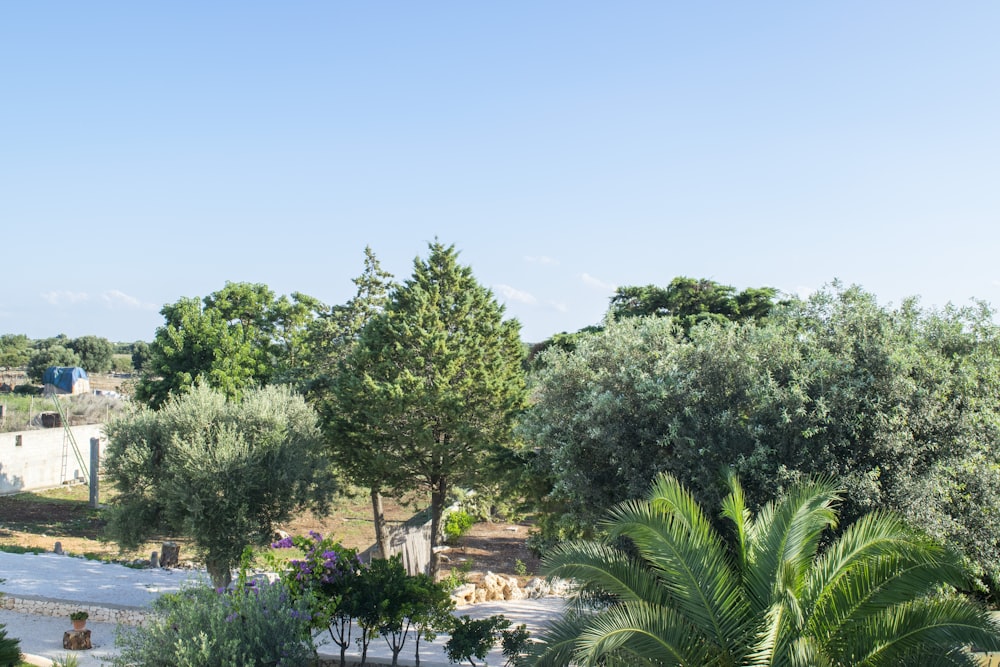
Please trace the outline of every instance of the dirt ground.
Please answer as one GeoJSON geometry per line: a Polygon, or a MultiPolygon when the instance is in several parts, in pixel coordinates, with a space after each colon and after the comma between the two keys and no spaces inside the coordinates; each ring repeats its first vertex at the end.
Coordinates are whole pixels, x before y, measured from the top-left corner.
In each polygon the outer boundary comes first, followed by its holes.
{"type": "MultiPolygon", "coordinates": [[[[468,569],[466,579],[476,582],[487,572],[516,576],[524,580],[539,572],[539,563],[525,545],[531,528],[530,524],[492,523],[481,522],[474,525],[458,544],[444,552],[446,558],[442,560],[441,575],[447,577],[453,568],[468,569]],[[523,575],[519,572],[518,561],[524,564],[523,575]]],[[[359,503],[352,511],[336,513],[328,517],[317,517],[307,513],[281,529],[291,534],[305,534],[312,530],[324,535],[331,535],[348,548],[367,549],[374,541],[374,530],[370,510],[359,503]]],[[[412,516],[415,510],[412,504],[403,505],[386,498],[385,503],[386,518],[390,523],[401,522],[412,516]]]]}
{"type": "MultiPolygon", "coordinates": [[[[194,556],[190,540],[161,535],[136,551],[121,553],[116,544],[103,539],[104,522],[99,511],[91,509],[86,501],[88,491],[86,486],[79,485],[39,493],[25,493],[14,496],[0,496],[0,544],[52,550],[57,540],[67,552],[104,558],[148,558],[151,551],[159,550],[161,541],[170,539],[180,543],[182,560],[194,556]]],[[[466,571],[467,581],[478,581],[487,571],[519,577],[523,581],[539,572],[539,563],[524,544],[531,525],[502,523],[477,523],[456,545],[445,552],[446,559],[442,559],[442,576],[447,576],[454,567],[466,571]]],[[[362,498],[352,504],[347,504],[330,516],[320,517],[307,513],[281,527],[290,534],[305,534],[311,530],[334,537],[347,547],[365,550],[374,540],[372,521],[362,498]]],[[[414,507],[387,500],[384,505],[389,522],[403,521],[414,513],[414,507]]]]}

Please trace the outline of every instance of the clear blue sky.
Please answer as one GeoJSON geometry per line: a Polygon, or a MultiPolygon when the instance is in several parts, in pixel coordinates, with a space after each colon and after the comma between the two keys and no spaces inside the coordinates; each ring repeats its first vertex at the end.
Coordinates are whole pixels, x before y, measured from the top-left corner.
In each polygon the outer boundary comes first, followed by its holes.
{"type": "Polygon", "coordinates": [[[836,279],[863,285],[884,303],[919,294],[928,307],[980,298],[1000,305],[1000,3],[850,2],[232,2],[5,2],[0,11],[0,333],[99,335],[117,341],[152,340],[162,304],[219,290],[226,281],[264,282],[280,295],[299,290],[333,304],[350,298],[366,244],[401,279],[434,237],[461,249],[461,258],[523,324],[522,336],[530,342],[599,321],[615,285],[666,284],[675,276],[708,277],[738,288],[765,285],[800,294],[836,279]]]}

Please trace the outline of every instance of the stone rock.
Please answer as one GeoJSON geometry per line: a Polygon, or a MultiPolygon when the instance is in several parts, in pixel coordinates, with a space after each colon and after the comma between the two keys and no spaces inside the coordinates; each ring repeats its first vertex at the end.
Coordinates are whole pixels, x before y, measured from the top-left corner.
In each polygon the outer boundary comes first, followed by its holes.
{"type": "Polygon", "coordinates": [[[151,554],[149,563],[151,568],[155,568],[159,567],[158,553],[154,550],[151,554]]]}
{"type": "Polygon", "coordinates": [[[56,541],[54,545],[53,552],[58,555],[64,555],[64,552],[60,541],[56,541]]]}
{"type": "Polygon", "coordinates": [[[162,543],[161,549],[160,566],[164,568],[177,566],[179,561],[179,556],[180,546],[174,542],[170,541],[162,543]]]}
{"type": "Polygon", "coordinates": [[[480,586],[485,592],[485,601],[517,600],[524,599],[526,596],[520,588],[518,581],[515,577],[507,577],[489,572],[487,572],[480,586]]]}
{"type": "Polygon", "coordinates": [[[84,650],[92,648],[91,637],[91,629],[75,630],[64,632],[63,643],[63,648],[70,650],[84,650]]]}
{"type": "Polygon", "coordinates": [[[468,583],[460,586],[451,593],[451,597],[455,602],[456,606],[461,606],[475,603],[476,588],[476,584],[468,583]]]}
{"type": "Polygon", "coordinates": [[[526,596],[532,599],[549,596],[557,596],[564,597],[573,594],[573,585],[571,580],[555,578],[551,580],[535,577],[528,582],[524,590],[526,596]]]}

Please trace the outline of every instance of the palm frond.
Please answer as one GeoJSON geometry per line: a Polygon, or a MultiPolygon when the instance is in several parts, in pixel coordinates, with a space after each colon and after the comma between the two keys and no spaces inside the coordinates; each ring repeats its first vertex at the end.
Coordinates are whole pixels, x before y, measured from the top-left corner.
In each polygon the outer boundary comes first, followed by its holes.
{"type": "Polygon", "coordinates": [[[886,609],[880,616],[873,616],[857,627],[845,646],[846,651],[839,656],[842,664],[876,666],[908,664],[924,664],[924,660],[947,655],[958,661],[968,645],[976,645],[985,650],[1000,650],[1000,627],[993,622],[985,610],[958,598],[946,600],[925,598],[886,609]]]}
{"type": "Polygon", "coordinates": [[[707,666],[719,663],[727,653],[713,642],[707,642],[701,628],[694,628],[670,608],[653,606],[639,602],[629,602],[609,609],[590,618],[585,629],[580,633],[575,658],[580,664],[601,665],[608,656],[628,657],[624,664],[649,663],[659,665],[692,665],[707,666]]]}
{"type": "Polygon", "coordinates": [[[939,588],[942,584],[961,585],[966,580],[958,558],[948,550],[910,529],[893,515],[873,514],[864,517],[853,525],[817,560],[808,577],[803,595],[812,611],[808,623],[808,632],[829,642],[837,642],[842,635],[853,633],[853,626],[889,607],[926,596],[939,588]]]}
{"type": "Polygon", "coordinates": [[[830,482],[820,481],[801,485],[777,502],[766,505],[759,514],[750,531],[750,557],[752,564],[748,571],[747,592],[751,607],[760,615],[772,605],[780,568],[794,566],[797,582],[802,583],[816,553],[823,532],[837,525],[836,504],[839,500],[839,494],[830,482]]]}
{"type": "Polygon", "coordinates": [[[636,548],[642,560],[658,572],[665,588],[670,591],[675,609],[691,624],[704,630],[712,642],[732,652],[742,640],[746,627],[746,607],[742,594],[741,579],[731,563],[727,549],[693,497],[674,479],[664,475],[659,477],[652,487],[648,500],[622,503],[612,509],[605,525],[609,539],[628,537],[636,548]]]}
{"type": "Polygon", "coordinates": [[[720,516],[732,522],[735,533],[735,542],[733,553],[736,568],[741,577],[745,577],[750,564],[749,543],[749,533],[752,522],[752,515],[747,507],[744,492],[738,477],[730,468],[726,477],[726,484],[729,492],[723,500],[720,516]]]}
{"type": "Polygon", "coordinates": [[[656,604],[668,604],[670,600],[670,589],[664,586],[659,574],[613,546],[591,541],[573,541],[557,545],[543,559],[543,570],[547,575],[576,580],[581,586],[581,593],[601,592],[609,594],[622,600],[643,600],[656,604]]]}

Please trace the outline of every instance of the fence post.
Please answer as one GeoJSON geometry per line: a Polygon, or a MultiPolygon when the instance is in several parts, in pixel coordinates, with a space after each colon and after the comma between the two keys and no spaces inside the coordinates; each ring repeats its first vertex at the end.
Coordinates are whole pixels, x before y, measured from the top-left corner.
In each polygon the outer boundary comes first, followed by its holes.
{"type": "Polygon", "coordinates": [[[90,481],[89,485],[90,495],[90,507],[96,509],[99,507],[99,469],[100,447],[100,438],[90,438],[90,481]]]}

